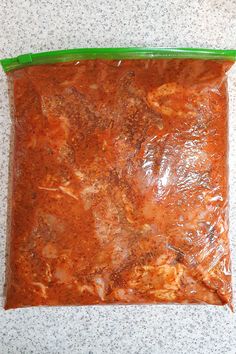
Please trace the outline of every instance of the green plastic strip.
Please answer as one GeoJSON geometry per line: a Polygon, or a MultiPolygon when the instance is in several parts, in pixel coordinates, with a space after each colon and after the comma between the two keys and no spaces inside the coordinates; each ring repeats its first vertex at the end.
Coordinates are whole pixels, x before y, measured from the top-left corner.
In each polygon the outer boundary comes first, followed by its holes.
{"type": "Polygon", "coordinates": [[[235,61],[236,59],[236,50],[205,49],[195,48],[80,48],[76,49],[61,50],[31,54],[26,54],[11,58],[2,59],[1,64],[5,72],[22,68],[26,66],[38,65],[72,61],[90,59],[145,59],[178,58],[186,58],[210,60],[221,59],[235,61]]]}

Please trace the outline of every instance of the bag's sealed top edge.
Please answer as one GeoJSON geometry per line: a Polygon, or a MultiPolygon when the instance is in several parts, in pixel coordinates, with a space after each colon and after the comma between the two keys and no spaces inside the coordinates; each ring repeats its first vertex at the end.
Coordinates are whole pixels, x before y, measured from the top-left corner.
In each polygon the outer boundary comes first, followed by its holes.
{"type": "Polygon", "coordinates": [[[25,54],[12,58],[1,59],[1,64],[5,72],[22,68],[26,66],[49,64],[61,62],[73,61],[77,60],[100,59],[145,59],[178,58],[211,60],[227,60],[236,61],[236,50],[215,49],[193,48],[78,48],[76,49],[71,49],[52,51],[30,54],[25,54]]]}

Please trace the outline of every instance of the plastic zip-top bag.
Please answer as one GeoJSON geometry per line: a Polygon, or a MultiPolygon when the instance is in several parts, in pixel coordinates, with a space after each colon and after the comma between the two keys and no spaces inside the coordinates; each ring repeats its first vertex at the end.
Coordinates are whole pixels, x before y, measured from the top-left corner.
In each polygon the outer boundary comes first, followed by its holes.
{"type": "Polygon", "coordinates": [[[188,303],[232,306],[232,294],[228,224],[228,121],[227,73],[236,57],[236,51],[184,49],[81,49],[26,55],[1,61],[7,74],[13,94],[13,139],[10,168],[11,172],[9,203],[9,250],[5,309],[29,306],[107,304],[188,303]]]}

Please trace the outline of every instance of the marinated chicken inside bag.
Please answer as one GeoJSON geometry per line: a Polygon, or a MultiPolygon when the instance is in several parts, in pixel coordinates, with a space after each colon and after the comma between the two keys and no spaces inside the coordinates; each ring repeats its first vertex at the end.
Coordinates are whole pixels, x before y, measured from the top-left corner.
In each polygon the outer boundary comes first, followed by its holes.
{"type": "Polygon", "coordinates": [[[226,61],[171,59],[165,60],[127,60],[121,61],[93,60],[28,67],[8,73],[14,92],[14,143],[11,166],[10,229],[10,252],[8,266],[6,308],[43,305],[71,305],[129,303],[199,303],[221,305],[232,303],[231,277],[227,211],[228,204],[227,139],[227,92],[226,73],[232,64],[226,61]]]}

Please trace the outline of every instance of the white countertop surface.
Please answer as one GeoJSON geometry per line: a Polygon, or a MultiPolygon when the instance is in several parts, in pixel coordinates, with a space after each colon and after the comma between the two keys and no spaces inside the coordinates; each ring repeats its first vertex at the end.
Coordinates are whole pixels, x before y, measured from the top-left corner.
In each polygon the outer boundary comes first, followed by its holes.
{"type": "MultiPolygon", "coordinates": [[[[2,0],[0,4],[0,58],[29,52],[78,47],[142,46],[236,48],[236,0],[230,0],[109,0],[56,0],[2,0]]],[[[36,354],[77,353],[94,354],[98,353],[127,354],[131,353],[162,354],[236,354],[236,314],[232,314],[227,308],[206,306],[154,306],[143,306],[64,307],[60,308],[33,308],[5,311],[0,307],[0,354],[36,354]]],[[[10,121],[6,80],[5,75],[0,70],[0,297],[3,293],[5,249],[8,160],[10,121]]],[[[234,272],[234,280],[236,272],[236,126],[236,69],[229,83],[230,91],[230,214],[234,272]]]]}

